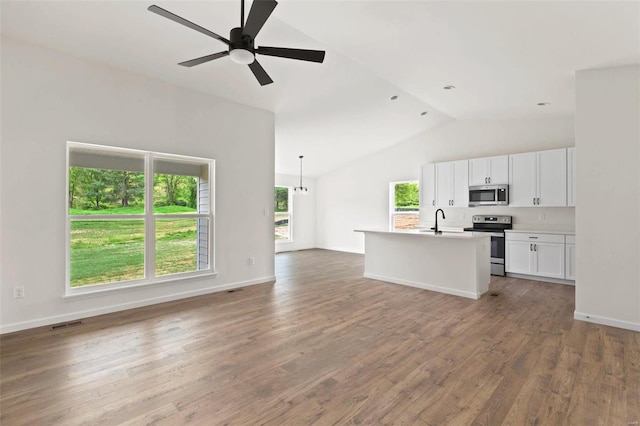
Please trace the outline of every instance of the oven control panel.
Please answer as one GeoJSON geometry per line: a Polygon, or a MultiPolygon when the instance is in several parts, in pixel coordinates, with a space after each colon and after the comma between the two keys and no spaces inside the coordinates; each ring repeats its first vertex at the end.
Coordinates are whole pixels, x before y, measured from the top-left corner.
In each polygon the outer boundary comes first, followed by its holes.
{"type": "Polygon", "coordinates": [[[474,215],[472,219],[473,223],[485,223],[489,224],[491,223],[508,224],[512,224],[512,216],[490,216],[478,215],[474,215]]]}

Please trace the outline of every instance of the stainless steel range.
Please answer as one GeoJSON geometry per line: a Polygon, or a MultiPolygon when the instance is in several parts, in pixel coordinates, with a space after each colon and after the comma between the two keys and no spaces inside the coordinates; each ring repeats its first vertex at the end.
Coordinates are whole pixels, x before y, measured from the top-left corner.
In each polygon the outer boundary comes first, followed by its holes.
{"type": "Polygon", "coordinates": [[[491,275],[505,276],[505,230],[512,229],[512,216],[500,216],[474,215],[472,219],[473,227],[463,229],[467,231],[488,233],[491,237],[491,275]]]}

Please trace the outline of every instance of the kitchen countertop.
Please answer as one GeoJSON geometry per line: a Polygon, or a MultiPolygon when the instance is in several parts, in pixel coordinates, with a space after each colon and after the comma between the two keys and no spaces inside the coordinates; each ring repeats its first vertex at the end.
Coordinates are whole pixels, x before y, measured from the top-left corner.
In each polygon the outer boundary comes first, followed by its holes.
{"type": "Polygon", "coordinates": [[[486,234],[476,235],[470,232],[451,231],[436,235],[430,230],[411,229],[407,230],[392,230],[388,228],[356,229],[355,232],[363,232],[365,246],[364,255],[364,277],[387,282],[415,287],[477,300],[489,290],[491,241],[490,236],[486,234]]]}
{"type": "Polygon", "coordinates": [[[392,230],[379,228],[381,229],[357,229],[353,232],[363,232],[380,233],[398,235],[413,235],[430,238],[471,240],[478,239],[487,238],[490,236],[480,233],[464,232],[456,230],[452,231],[443,230],[443,233],[436,235],[433,230],[422,229],[400,230],[392,230]]]}
{"type": "Polygon", "coordinates": [[[510,230],[505,230],[506,233],[528,233],[547,234],[570,235],[575,235],[575,231],[563,230],[544,230],[522,229],[512,229],[510,230]]]}

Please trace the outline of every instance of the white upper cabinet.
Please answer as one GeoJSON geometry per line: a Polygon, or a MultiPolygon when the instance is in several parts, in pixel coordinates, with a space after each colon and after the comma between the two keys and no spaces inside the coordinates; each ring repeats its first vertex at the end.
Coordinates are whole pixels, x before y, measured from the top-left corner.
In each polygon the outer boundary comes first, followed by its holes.
{"type": "Polygon", "coordinates": [[[468,207],[468,188],[469,184],[468,175],[468,160],[457,161],[438,163],[435,166],[436,196],[436,207],[468,207]]]}
{"type": "Polygon", "coordinates": [[[567,148],[567,206],[575,206],[576,196],[576,176],[575,172],[576,158],[576,151],[575,147],[567,148]]]}
{"type": "Polygon", "coordinates": [[[451,206],[451,201],[453,196],[452,192],[453,180],[453,166],[452,162],[444,162],[442,163],[437,163],[435,168],[436,182],[436,207],[444,207],[451,206]]]}
{"type": "Polygon", "coordinates": [[[453,193],[452,206],[457,207],[468,207],[469,203],[468,164],[468,160],[453,161],[453,174],[454,178],[453,187],[453,193]]]}
{"type": "Polygon", "coordinates": [[[499,156],[473,159],[469,160],[469,186],[493,184],[508,184],[509,180],[509,175],[508,171],[509,167],[509,156],[505,155],[499,156]]]}
{"type": "Polygon", "coordinates": [[[509,189],[510,205],[515,207],[540,206],[567,206],[567,148],[553,150],[509,155],[509,189]]]}
{"type": "Polygon", "coordinates": [[[566,169],[567,153],[566,148],[553,150],[543,151],[537,153],[538,163],[538,196],[537,205],[544,206],[567,206],[567,173],[566,169]]]}
{"type": "Polygon", "coordinates": [[[422,166],[421,170],[420,191],[420,207],[431,207],[435,206],[435,195],[436,191],[435,174],[435,164],[431,163],[422,166]]]}
{"type": "Polygon", "coordinates": [[[534,206],[536,195],[536,153],[524,153],[509,155],[509,206],[534,206]]]}

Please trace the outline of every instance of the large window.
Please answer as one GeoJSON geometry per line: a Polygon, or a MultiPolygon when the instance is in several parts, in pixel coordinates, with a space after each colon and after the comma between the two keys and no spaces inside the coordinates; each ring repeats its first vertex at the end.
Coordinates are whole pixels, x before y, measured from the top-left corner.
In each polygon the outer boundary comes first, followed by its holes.
{"type": "Polygon", "coordinates": [[[67,221],[68,243],[67,293],[72,294],[126,286],[147,284],[209,273],[213,273],[213,201],[212,192],[213,160],[68,142],[67,146],[68,164],[67,221]]]}
{"type": "Polygon", "coordinates": [[[290,187],[276,186],[274,192],[274,217],[275,239],[276,243],[281,242],[292,242],[292,224],[291,199],[292,191],[290,187]]]}
{"type": "Polygon", "coordinates": [[[392,182],[390,185],[390,225],[393,230],[404,229],[412,229],[419,225],[419,185],[417,181],[407,181],[403,182],[392,182]]]}

